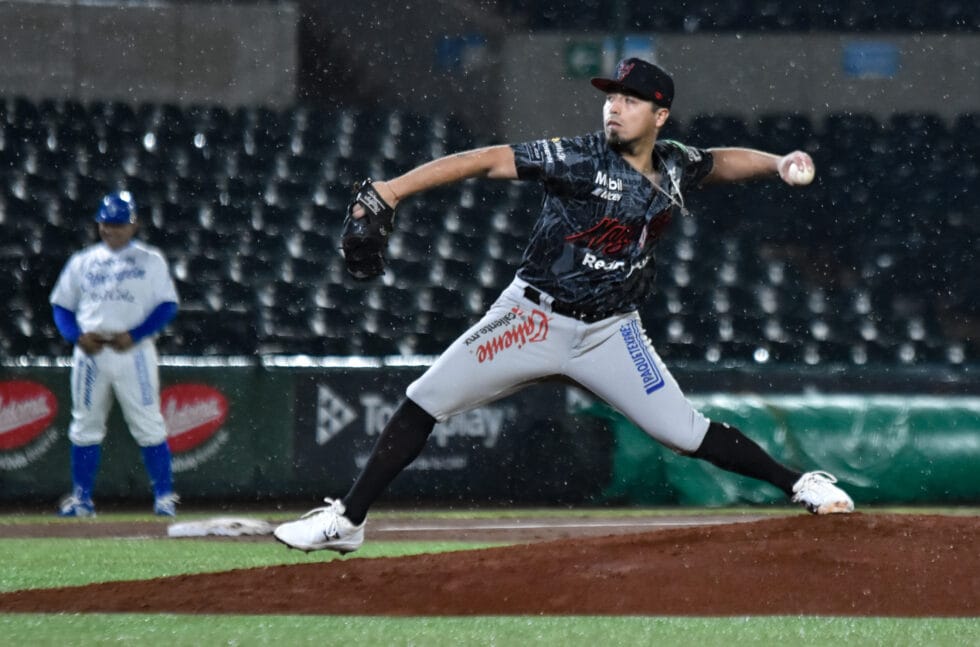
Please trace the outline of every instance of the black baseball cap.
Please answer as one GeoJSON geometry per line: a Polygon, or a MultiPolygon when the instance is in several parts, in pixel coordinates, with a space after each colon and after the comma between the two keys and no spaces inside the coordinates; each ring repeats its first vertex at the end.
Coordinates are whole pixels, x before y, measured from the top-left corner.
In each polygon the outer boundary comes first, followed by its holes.
{"type": "Polygon", "coordinates": [[[670,108],[674,95],[674,84],[670,75],[660,67],[639,58],[626,58],[618,63],[615,79],[610,79],[597,77],[591,79],[591,85],[606,93],[615,92],[628,92],[666,108],[670,108]]]}

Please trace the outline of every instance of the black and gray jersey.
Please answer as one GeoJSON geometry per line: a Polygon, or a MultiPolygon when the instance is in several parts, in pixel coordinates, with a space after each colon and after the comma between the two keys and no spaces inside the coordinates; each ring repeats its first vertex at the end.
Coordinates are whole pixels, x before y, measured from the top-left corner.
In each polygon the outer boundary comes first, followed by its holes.
{"type": "Polygon", "coordinates": [[[560,300],[581,309],[612,314],[634,310],[645,299],[655,277],[654,246],[671,219],[674,207],[683,205],[686,190],[697,187],[713,168],[712,153],[668,140],[655,143],[654,165],[661,177],[660,189],[626,162],[621,155],[608,146],[604,133],[600,131],[579,137],[541,140],[512,145],[519,179],[539,182],[544,190],[543,205],[517,274],[520,278],[560,300]]]}

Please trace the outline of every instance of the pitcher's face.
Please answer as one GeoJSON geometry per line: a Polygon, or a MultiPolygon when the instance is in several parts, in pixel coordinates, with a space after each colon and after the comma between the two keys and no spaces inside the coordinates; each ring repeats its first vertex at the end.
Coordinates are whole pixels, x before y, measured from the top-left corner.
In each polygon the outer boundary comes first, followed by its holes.
{"type": "Polygon", "coordinates": [[[643,138],[656,135],[665,123],[670,111],[648,101],[627,93],[613,92],[606,95],[606,100],[603,106],[603,124],[605,135],[611,145],[628,145],[643,138]]]}

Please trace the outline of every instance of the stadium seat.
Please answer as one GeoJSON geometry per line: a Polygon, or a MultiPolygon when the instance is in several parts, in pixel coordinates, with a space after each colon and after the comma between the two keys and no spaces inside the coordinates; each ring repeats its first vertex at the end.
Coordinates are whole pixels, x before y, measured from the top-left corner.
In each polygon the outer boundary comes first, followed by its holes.
{"type": "Polygon", "coordinates": [[[812,122],[807,116],[796,113],[771,113],[760,116],[756,128],[757,134],[755,140],[757,146],[764,150],[775,151],[787,151],[797,149],[809,151],[813,149],[817,138],[812,122]]]}
{"type": "Polygon", "coordinates": [[[746,124],[742,118],[734,115],[718,114],[714,115],[696,115],[689,123],[685,136],[689,144],[701,147],[722,146],[753,146],[753,138],[746,124]]]}
{"type": "MultiPolygon", "coordinates": [[[[764,0],[746,0],[724,3],[705,0],[698,2],[688,2],[678,6],[668,5],[649,8],[641,3],[628,3],[627,14],[632,28],[643,31],[695,33],[700,32],[753,32],[788,33],[812,30],[858,32],[963,29],[970,24],[972,14],[965,3],[953,3],[929,9],[924,7],[893,7],[890,12],[875,11],[875,7],[846,0],[821,3],[819,7],[789,3],[777,3],[764,0]]],[[[554,10],[553,2],[535,2],[521,5],[521,10],[528,13],[530,25],[535,29],[555,29],[578,30],[608,26],[614,20],[613,16],[601,11],[586,14],[588,22],[579,22],[578,16],[554,10]]]]}
{"type": "MultiPolygon", "coordinates": [[[[19,305],[0,331],[0,353],[65,352],[51,334],[47,297],[58,270],[72,251],[97,239],[95,227],[84,227],[105,191],[125,187],[138,195],[144,239],[162,249],[179,280],[186,318],[161,345],[173,352],[438,353],[476,319],[515,274],[542,197],[534,183],[472,181],[415,196],[402,205],[390,243],[388,270],[378,281],[364,284],[352,281],[336,248],[351,182],[371,173],[405,170],[423,157],[471,147],[477,139],[454,117],[385,110],[325,109],[299,105],[285,110],[118,103],[7,98],[0,102],[0,270],[6,278],[0,297],[19,305]],[[220,317],[233,321],[238,330],[225,335],[220,317]]],[[[814,119],[800,113],[770,113],[748,120],[730,115],[697,115],[663,133],[697,145],[752,145],[775,150],[812,147],[822,174],[805,193],[774,184],[709,188],[689,196],[693,218],[677,218],[660,242],[657,289],[641,310],[658,350],[677,361],[751,365],[769,364],[964,367],[976,362],[975,324],[980,296],[974,276],[977,201],[980,193],[980,113],[966,113],[949,122],[927,112],[878,115],[851,112],[814,119]],[[732,217],[732,204],[746,206],[732,217]]],[[[867,19],[864,9],[837,2],[826,13],[752,0],[725,7],[710,3],[634,11],[632,21],[686,30],[759,28],[782,31],[803,25],[856,25],[867,19]]],[[[926,28],[973,14],[961,3],[913,18],[926,28]]]]}

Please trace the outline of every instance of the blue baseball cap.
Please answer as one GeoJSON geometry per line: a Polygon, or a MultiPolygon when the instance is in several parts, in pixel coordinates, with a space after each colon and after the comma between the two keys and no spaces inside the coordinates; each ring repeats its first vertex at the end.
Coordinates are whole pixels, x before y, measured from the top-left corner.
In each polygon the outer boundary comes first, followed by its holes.
{"type": "Polygon", "coordinates": [[[127,190],[106,195],[102,200],[100,207],[95,217],[95,221],[99,223],[118,224],[132,224],[136,222],[136,210],[135,203],[131,195],[127,190]]]}

